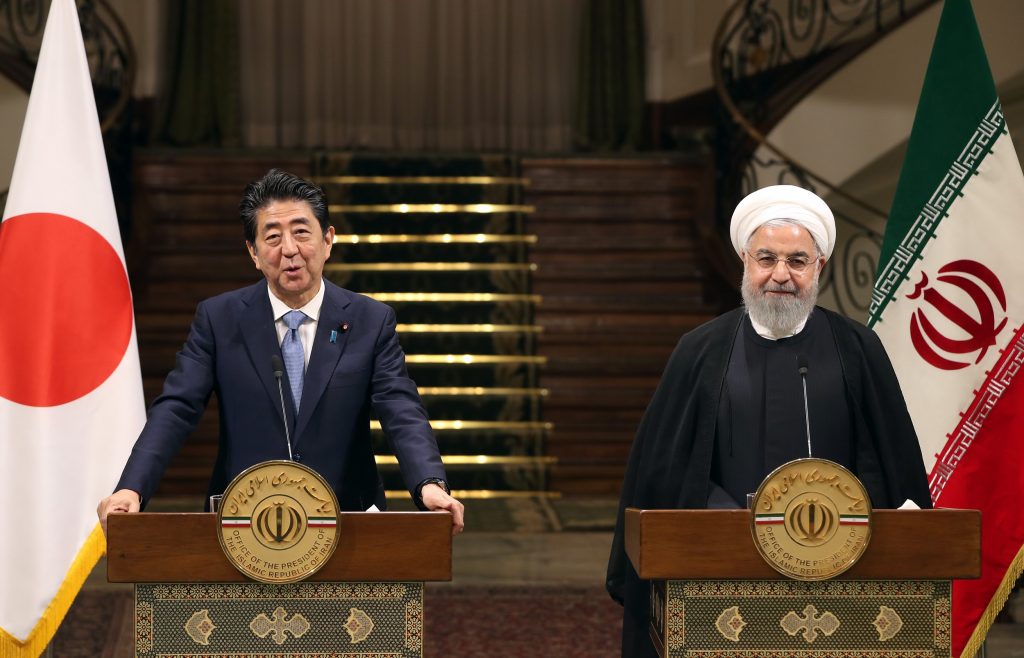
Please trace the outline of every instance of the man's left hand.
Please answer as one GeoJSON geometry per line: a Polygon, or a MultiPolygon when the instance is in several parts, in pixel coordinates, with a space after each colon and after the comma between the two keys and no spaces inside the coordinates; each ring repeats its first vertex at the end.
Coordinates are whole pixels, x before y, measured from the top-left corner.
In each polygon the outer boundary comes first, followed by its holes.
{"type": "Polygon", "coordinates": [[[452,497],[438,484],[432,482],[423,486],[420,492],[421,499],[425,507],[431,511],[448,510],[452,515],[452,536],[456,535],[462,532],[464,528],[464,505],[452,497]]]}

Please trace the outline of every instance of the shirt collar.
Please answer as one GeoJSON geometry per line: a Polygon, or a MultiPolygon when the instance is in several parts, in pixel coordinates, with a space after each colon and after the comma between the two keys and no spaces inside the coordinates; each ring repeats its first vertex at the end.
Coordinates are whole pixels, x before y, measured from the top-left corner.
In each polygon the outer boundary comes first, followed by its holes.
{"type": "Polygon", "coordinates": [[[319,289],[315,296],[305,305],[298,309],[292,309],[275,295],[268,284],[268,293],[275,322],[280,319],[288,312],[292,310],[299,310],[314,321],[318,322],[320,312],[325,294],[325,282],[321,280],[319,289]]]}
{"type": "Polygon", "coordinates": [[[758,335],[766,339],[773,341],[791,337],[800,333],[804,328],[809,318],[809,315],[800,323],[796,327],[792,333],[786,335],[778,336],[772,334],[768,328],[758,323],[748,312],[747,315],[753,328],[758,335]]]}

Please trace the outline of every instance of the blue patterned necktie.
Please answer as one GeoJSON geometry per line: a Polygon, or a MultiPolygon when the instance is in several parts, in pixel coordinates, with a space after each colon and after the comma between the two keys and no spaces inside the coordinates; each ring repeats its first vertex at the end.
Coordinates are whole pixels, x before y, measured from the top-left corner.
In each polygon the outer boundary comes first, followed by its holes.
{"type": "Polygon", "coordinates": [[[292,310],[285,314],[282,318],[288,329],[281,345],[282,354],[289,381],[295,408],[297,415],[302,394],[305,362],[303,345],[297,332],[298,327],[307,319],[306,315],[298,310],[292,310]]]}

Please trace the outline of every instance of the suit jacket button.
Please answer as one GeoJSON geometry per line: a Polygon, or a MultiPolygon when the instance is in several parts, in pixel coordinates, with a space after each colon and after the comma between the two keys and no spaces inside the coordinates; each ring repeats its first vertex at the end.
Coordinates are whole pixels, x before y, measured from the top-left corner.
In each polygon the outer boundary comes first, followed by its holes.
{"type": "Polygon", "coordinates": [[[294,455],[294,461],[298,463],[301,463],[302,459],[302,455],[297,453],[295,454],[294,455]]]}

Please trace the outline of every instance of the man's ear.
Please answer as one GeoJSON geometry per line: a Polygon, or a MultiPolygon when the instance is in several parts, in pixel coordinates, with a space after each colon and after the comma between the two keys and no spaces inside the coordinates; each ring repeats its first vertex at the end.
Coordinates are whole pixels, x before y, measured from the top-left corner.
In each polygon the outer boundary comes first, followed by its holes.
{"type": "Polygon", "coordinates": [[[253,261],[255,266],[257,270],[261,270],[260,263],[256,253],[255,247],[252,243],[247,240],[245,243],[250,256],[253,261]]]}
{"type": "Polygon", "coordinates": [[[335,229],[333,225],[329,225],[327,230],[324,235],[326,243],[326,255],[329,259],[335,236],[335,229]]]}

